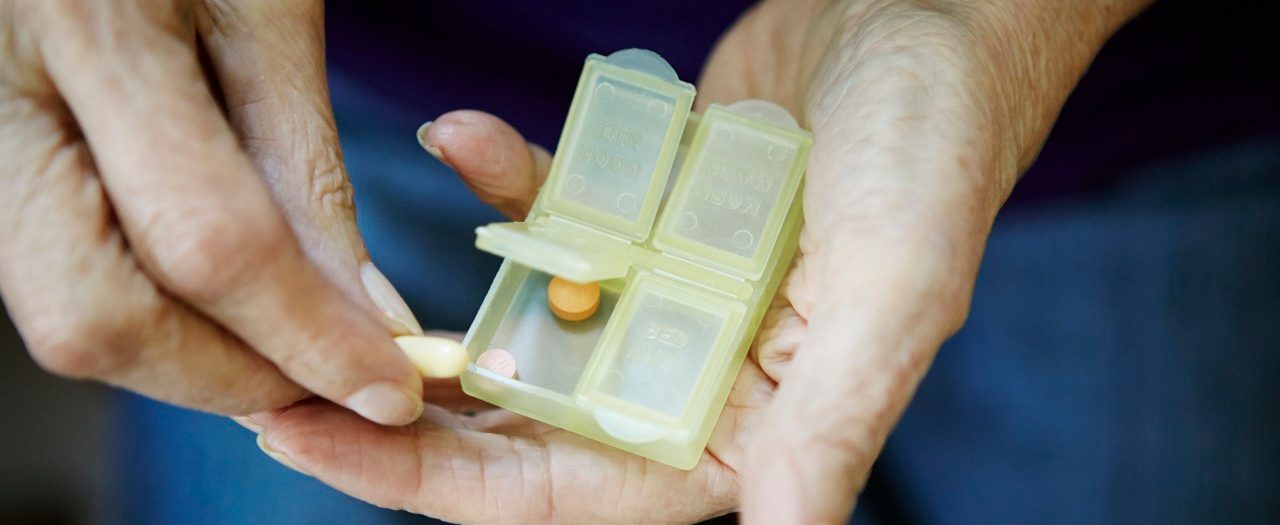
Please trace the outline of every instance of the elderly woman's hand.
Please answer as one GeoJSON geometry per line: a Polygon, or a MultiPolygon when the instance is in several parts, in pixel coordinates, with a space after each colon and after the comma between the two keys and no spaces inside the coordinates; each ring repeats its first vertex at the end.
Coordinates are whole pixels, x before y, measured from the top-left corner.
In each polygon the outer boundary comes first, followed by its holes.
{"type": "MultiPolygon", "coordinates": [[[[1066,96],[1108,35],[1140,7],[1141,1],[852,2],[764,2],[743,17],[723,39],[701,78],[698,105],[759,97],[789,106],[815,134],[804,196],[806,223],[797,260],[772,306],[699,466],[688,472],[674,470],[503,411],[482,411],[474,417],[455,412],[472,406],[460,395],[444,396],[423,423],[403,429],[380,428],[320,402],[258,416],[272,453],[339,489],[375,503],[463,522],[661,523],[693,521],[742,507],[746,523],[791,524],[836,523],[845,520],[877,454],[943,341],[962,325],[990,224],[1018,176],[1033,159],[1066,96]]],[[[545,153],[530,148],[515,131],[491,116],[463,111],[439,118],[424,139],[483,198],[517,219],[526,210],[545,171],[545,153]]]]}
{"type": "Polygon", "coordinates": [[[245,414],[286,405],[314,392],[384,425],[414,422],[422,410],[420,378],[390,336],[421,331],[396,293],[370,262],[357,229],[325,84],[321,1],[259,2],[254,0],[112,1],[12,1],[0,2],[0,295],[34,358],[55,373],[104,381],[171,403],[229,415],[245,414]]]}

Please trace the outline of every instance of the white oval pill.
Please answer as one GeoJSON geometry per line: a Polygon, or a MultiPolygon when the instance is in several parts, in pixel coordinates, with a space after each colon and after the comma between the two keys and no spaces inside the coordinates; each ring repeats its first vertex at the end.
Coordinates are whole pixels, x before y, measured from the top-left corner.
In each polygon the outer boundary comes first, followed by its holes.
{"type": "Polygon", "coordinates": [[[446,378],[459,376],[467,366],[469,359],[468,353],[461,344],[453,340],[444,338],[427,336],[399,336],[394,339],[422,376],[429,378],[446,378]]]}

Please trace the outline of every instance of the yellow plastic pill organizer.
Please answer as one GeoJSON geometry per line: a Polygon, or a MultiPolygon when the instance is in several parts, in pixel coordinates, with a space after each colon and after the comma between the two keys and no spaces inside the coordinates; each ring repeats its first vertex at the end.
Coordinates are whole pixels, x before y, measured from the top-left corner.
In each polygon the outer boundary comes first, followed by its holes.
{"type": "Polygon", "coordinates": [[[464,342],[472,362],[462,376],[463,390],[479,399],[633,453],[685,470],[696,466],[757,329],[795,251],[802,220],[799,193],[811,139],[786,110],[769,102],[752,100],[710,107],[701,118],[690,112],[696,88],[680,80],[667,62],[650,51],[633,49],[587,58],[550,172],[526,221],[478,227],[476,247],[506,258],[464,342]],[[552,276],[601,284],[598,312],[584,321],[559,320],[547,305],[546,288],[552,276]],[[480,354],[493,347],[508,350],[517,361],[518,378],[507,378],[473,364],[480,354]]]}

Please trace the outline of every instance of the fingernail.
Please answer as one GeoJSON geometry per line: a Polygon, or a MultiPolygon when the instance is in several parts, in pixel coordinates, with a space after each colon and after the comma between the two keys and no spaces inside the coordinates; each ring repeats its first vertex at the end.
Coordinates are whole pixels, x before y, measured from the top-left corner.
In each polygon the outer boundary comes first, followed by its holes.
{"type": "Polygon", "coordinates": [[[449,165],[442,152],[439,148],[429,143],[428,138],[428,133],[434,121],[427,121],[418,128],[417,133],[417,138],[421,146],[431,155],[438,160],[446,165],[449,165]]]}
{"type": "Polygon", "coordinates": [[[417,369],[422,376],[430,378],[444,378],[455,377],[462,373],[469,361],[469,356],[465,348],[458,342],[450,339],[426,336],[401,336],[394,339],[397,344],[417,369]]]}
{"type": "Polygon", "coordinates": [[[264,427],[256,422],[250,416],[234,416],[230,418],[235,422],[243,427],[252,431],[255,433],[260,433],[263,431],[264,427]]]}
{"type": "Polygon", "coordinates": [[[344,405],[370,421],[384,425],[403,425],[414,421],[421,415],[424,408],[421,399],[411,395],[393,383],[385,382],[379,382],[365,387],[346,399],[344,405]]]}
{"type": "Polygon", "coordinates": [[[387,278],[376,267],[372,262],[366,262],[361,265],[360,273],[362,282],[370,298],[384,316],[394,324],[394,328],[398,335],[409,334],[422,334],[423,330],[406,303],[387,278]]]}
{"type": "Polygon", "coordinates": [[[262,452],[272,459],[285,466],[295,471],[305,475],[311,475],[295,464],[288,456],[281,452],[273,449],[268,446],[265,439],[265,435],[259,434],[257,437],[256,442],[262,452]]]}

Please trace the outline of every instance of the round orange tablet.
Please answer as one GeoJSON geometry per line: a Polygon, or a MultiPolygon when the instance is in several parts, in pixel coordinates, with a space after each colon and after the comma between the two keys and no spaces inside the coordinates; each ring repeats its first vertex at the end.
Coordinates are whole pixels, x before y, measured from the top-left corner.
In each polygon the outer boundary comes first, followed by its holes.
{"type": "Polygon", "coordinates": [[[547,288],[548,303],[553,313],[558,317],[567,321],[582,321],[594,314],[598,307],[600,299],[600,288],[598,283],[581,284],[553,276],[547,288]]]}

